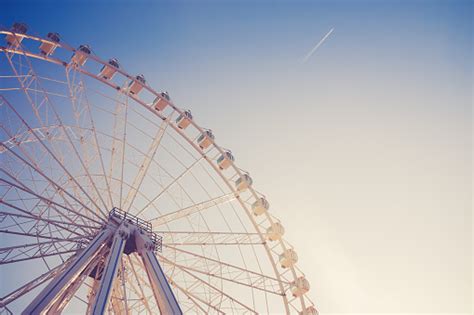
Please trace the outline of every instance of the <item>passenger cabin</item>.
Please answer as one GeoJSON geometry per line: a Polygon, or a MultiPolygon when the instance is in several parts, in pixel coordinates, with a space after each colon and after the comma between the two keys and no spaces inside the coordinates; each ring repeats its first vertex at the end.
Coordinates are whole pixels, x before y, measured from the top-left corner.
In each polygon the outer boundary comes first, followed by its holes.
{"type": "Polygon", "coordinates": [[[291,283],[291,285],[290,289],[294,297],[300,297],[304,294],[309,291],[310,287],[310,285],[308,281],[307,281],[305,277],[301,276],[302,277],[299,277],[291,283]]]}
{"type": "Polygon", "coordinates": [[[26,24],[22,23],[14,23],[10,31],[16,34],[8,34],[6,37],[6,41],[8,46],[14,49],[18,48],[24,37],[20,35],[22,34],[26,34],[28,28],[26,24]]]}
{"type": "Polygon", "coordinates": [[[76,50],[71,59],[71,63],[75,65],[82,66],[84,65],[88,58],[91,53],[91,51],[90,46],[86,45],[80,45],[78,49],[76,50]]]}
{"type": "Polygon", "coordinates": [[[60,37],[58,33],[53,33],[51,32],[47,34],[47,37],[48,41],[43,41],[40,46],[40,51],[42,55],[48,56],[52,54],[54,54],[53,53],[57,47],[59,42],[60,42],[60,37]]]}
{"type": "Polygon", "coordinates": [[[305,307],[307,308],[303,311],[299,312],[300,315],[319,315],[318,311],[317,310],[314,306],[308,306],[310,307],[305,307]]]}
{"type": "Polygon", "coordinates": [[[143,88],[143,87],[146,83],[146,81],[143,75],[141,74],[140,74],[136,76],[134,80],[130,81],[129,86],[128,84],[129,93],[134,95],[138,95],[138,94],[143,88]]]}
{"type": "Polygon", "coordinates": [[[285,230],[283,226],[279,222],[275,222],[271,224],[271,226],[266,230],[267,237],[270,241],[274,241],[279,240],[281,239],[285,232],[285,230]]]}
{"type": "Polygon", "coordinates": [[[234,158],[231,152],[229,151],[224,151],[224,152],[217,160],[218,167],[222,170],[224,170],[228,168],[234,161],[234,158]]]}
{"type": "Polygon", "coordinates": [[[108,80],[112,79],[115,74],[120,67],[120,66],[117,59],[115,58],[111,58],[105,66],[104,64],[100,71],[99,76],[100,77],[106,80],[108,80]]]}
{"type": "Polygon", "coordinates": [[[247,189],[252,185],[253,181],[251,177],[247,174],[242,174],[242,176],[238,178],[235,182],[236,189],[239,191],[243,191],[247,189]]]}
{"type": "Polygon", "coordinates": [[[157,96],[153,102],[153,108],[158,111],[163,111],[169,103],[170,99],[170,97],[168,93],[166,92],[161,92],[160,95],[157,96]]]}
{"type": "Polygon", "coordinates": [[[282,268],[288,268],[294,265],[298,260],[298,256],[296,252],[292,249],[286,249],[279,257],[279,261],[281,265],[282,268]]]}
{"type": "Polygon", "coordinates": [[[252,210],[254,214],[254,215],[258,216],[261,215],[267,211],[268,211],[269,207],[269,203],[264,197],[260,197],[259,199],[255,201],[252,205],[252,210]]]}
{"type": "Polygon", "coordinates": [[[192,118],[193,118],[190,110],[186,110],[181,114],[179,116],[176,120],[177,125],[180,129],[184,129],[188,127],[192,120],[192,118]]]}
{"type": "Polygon", "coordinates": [[[206,149],[213,143],[215,138],[211,130],[205,130],[198,138],[197,140],[198,144],[201,149],[206,149]]]}

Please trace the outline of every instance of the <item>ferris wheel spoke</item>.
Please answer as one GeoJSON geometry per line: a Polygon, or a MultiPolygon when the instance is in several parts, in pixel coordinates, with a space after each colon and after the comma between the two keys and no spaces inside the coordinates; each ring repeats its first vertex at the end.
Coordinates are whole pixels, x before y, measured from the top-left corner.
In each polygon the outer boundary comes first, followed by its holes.
{"type": "MultiPolygon", "coordinates": [[[[43,100],[47,103],[48,107],[51,111],[59,124],[63,129],[67,139],[80,164],[87,175],[89,175],[89,179],[97,194],[97,195],[107,209],[107,206],[103,200],[101,195],[98,190],[95,184],[90,177],[89,172],[82,159],[77,149],[74,145],[70,136],[66,131],[62,120],[48,94],[41,86],[36,73],[28,56],[28,55],[21,46],[21,52],[25,58],[29,68],[29,73],[31,76],[30,85],[34,80],[43,95],[43,100]]],[[[24,84],[21,80],[18,80],[20,84],[23,89],[26,96],[32,108],[35,112],[39,123],[43,125],[42,120],[38,114],[37,110],[32,98],[28,92],[24,84]]],[[[69,173],[64,166],[44,143],[40,141],[44,147],[65,171],[69,174],[69,173]]],[[[11,59],[12,58],[7,58],[14,73],[18,75],[18,73],[11,59]]],[[[84,191],[82,192],[88,197],[97,208],[101,212],[106,216],[97,205],[93,199],[84,191]]],[[[27,125],[28,129],[31,129],[21,117],[20,118],[25,125],[27,125]]],[[[76,182],[76,183],[81,190],[83,190],[81,186],[76,182]]],[[[16,111],[14,112],[18,115],[16,111]]]]}
{"type": "Polygon", "coordinates": [[[134,276],[134,279],[137,284],[138,288],[138,290],[136,289],[134,285],[134,281],[129,282],[131,286],[139,297],[142,299],[143,303],[149,314],[153,314],[152,313],[150,306],[148,302],[149,298],[145,294],[142,285],[142,284],[146,282],[138,276],[135,266],[136,263],[133,263],[131,259],[130,255],[126,255],[131,269],[134,276]]]}
{"type": "Polygon", "coordinates": [[[126,256],[129,260],[136,282],[139,288],[139,294],[140,298],[146,301],[146,307],[153,315],[153,308],[158,308],[158,305],[154,296],[153,289],[149,281],[146,269],[140,256],[136,254],[126,256]],[[145,292],[147,288],[149,292],[148,296],[145,292]],[[154,304],[153,306],[148,303],[152,301],[154,304]]]}
{"type": "MultiPolygon", "coordinates": [[[[81,119],[85,120],[84,116],[87,116],[90,124],[91,124],[91,129],[94,136],[94,141],[87,141],[93,144],[96,144],[95,148],[99,156],[101,162],[101,166],[103,167],[103,161],[101,153],[98,149],[96,142],[97,140],[95,132],[95,125],[93,124],[93,120],[90,113],[90,107],[87,101],[85,92],[82,84],[82,80],[80,80],[80,84],[75,84],[76,76],[79,74],[70,67],[66,67],[65,72],[67,85],[70,97],[69,98],[74,115],[74,119],[81,135],[81,139],[83,139],[85,128],[82,128],[80,121],[81,119]],[[70,75],[71,68],[74,74],[72,80],[70,75]]],[[[86,148],[85,141],[81,141],[80,144],[82,148],[84,157],[84,161],[83,163],[79,153],[77,152],[77,156],[81,163],[89,181],[92,185],[98,197],[106,209],[108,208],[107,204],[102,197],[102,195],[99,191],[95,182],[92,178],[89,169],[88,156],[86,148]]],[[[113,207],[111,203],[109,207],[113,207]]],[[[75,147],[72,148],[78,151],[75,147]]],[[[70,142],[72,147],[74,145],[70,142]]],[[[109,191],[111,190],[107,185],[109,191]]],[[[101,169],[104,171],[104,168],[101,169]]]]}
{"type": "Polygon", "coordinates": [[[167,260],[168,263],[173,265],[181,269],[184,269],[193,272],[216,278],[234,283],[240,285],[249,287],[269,293],[277,295],[281,295],[281,292],[271,290],[264,287],[260,286],[262,284],[261,277],[255,278],[257,279],[253,281],[249,281],[249,283],[244,282],[240,280],[242,273],[236,275],[232,273],[233,277],[220,275],[217,273],[204,271],[194,267],[190,267],[167,260]]]}
{"type": "Polygon", "coordinates": [[[220,245],[225,246],[236,245],[234,246],[249,245],[262,245],[265,243],[259,242],[247,242],[243,241],[245,242],[181,242],[177,243],[179,242],[166,243],[169,245],[174,247],[175,246],[218,246],[220,245]]]}
{"type": "MultiPolygon", "coordinates": [[[[178,208],[182,205],[176,200],[176,198],[169,192],[169,188],[172,186],[168,186],[163,189],[163,195],[166,194],[178,208]]],[[[153,207],[153,208],[157,213],[161,215],[161,212],[149,197],[146,197],[145,200],[148,204],[148,205],[153,207]]],[[[173,176],[164,168],[155,161],[152,162],[160,169],[160,170],[164,172],[165,175],[171,178],[173,178],[173,176]]],[[[188,198],[188,199],[192,201],[191,197],[189,195],[178,181],[175,184],[177,185],[188,198]]],[[[156,179],[150,176],[150,180],[154,182],[157,186],[158,187],[163,187],[162,183],[156,179]]],[[[131,160],[127,159],[127,162],[132,165],[138,168],[139,166],[131,160]]],[[[139,153],[142,154],[144,153],[142,152],[132,145],[129,146],[134,149],[139,153]]],[[[140,211],[144,210],[142,208],[140,211]]],[[[162,148],[165,149],[165,147],[162,148]]],[[[126,185],[126,183],[123,184],[126,185]]]]}
{"type": "MultiPolygon", "coordinates": [[[[46,210],[54,210],[57,215],[61,218],[69,222],[54,220],[50,220],[52,225],[62,224],[62,225],[66,224],[67,227],[62,226],[60,227],[67,229],[72,226],[77,227],[87,234],[93,231],[98,228],[90,224],[88,224],[84,221],[84,217],[79,214],[75,217],[70,215],[75,213],[67,208],[65,208],[68,213],[64,213],[57,208],[57,203],[51,200],[34,193],[26,187],[22,188],[14,184],[4,180],[0,179],[0,182],[5,182],[9,183],[9,187],[13,187],[18,190],[21,190],[22,192],[26,192],[31,195],[38,199],[37,203],[28,209],[24,209],[7,202],[5,197],[1,202],[10,207],[20,212],[44,221],[49,220],[49,218],[45,218],[43,215],[46,210]],[[41,207],[40,203],[44,203],[44,211],[35,211],[41,207]],[[78,218],[83,224],[77,221],[78,218]]],[[[27,208],[26,204],[24,208],[27,208]]],[[[50,213],[50,218],[52,215],[50,213]]]]}
{"type": "MultiPolygon", "coordinates": [[[[4,262],[11,258],[15,258],[19,255],[26,254],[30,251],[35,249],[35,247],[39,247],[43,246],[46,250],[50,249],[46,246],[50,246],[51,244],[55,244],[63,249],[67,249],[67,245],[71,245],[71,242],[68,240],[60,241],[52,240],[50,241],[37,241],[32,243],[16,245],[12,246],[4,247],[0,248],[0,254],[1,256],[0,261],[4,262]]],[[[78,247],[78,243],[73,242],[74,246],[78,247]]]]}
{"type": "MultiPolygon", "coordinates": [[[[53,140],[65,140],[64,135],[60,126],[56,125],[51,125],[43,127],[33,128],[31,129],[38,135],[40,139],[44,140],[48,139],[53,140]]],[[[11,148],[25,144],[30,143],[38,141],[30,130],[26,130],[19,134],[17,134],[5,141],[3,141],[3,145],[11,148]]],[[[72,132],[70,126],[66,126],[66,130],[69,132],[72,132]]],[[[2,124],[1,126],[4,131],[8,133],[7,129],[2,124]]],[[[0,149],[0,153],[7,151],[2,147],[0,149]]]]}
{"type": "MultiPolygon", "coordinates": [[[[207,257],[202,255],[165,244],[163,244],[163,247],[168,248],[177,252],[183,254],[187,257],[191,257],[191,259],[198,260],[204,260],[208,262],[211,268],[216,268],[226,273],[232,274],[236,274],[239,276],[250,275],[258,278],[263,280],[267,281],[273,285],[278,286],[279,281],[277,278],[254,271],[226,262],[221,261],[213,258],[207,257]]],[[[285,281],[284,285],[289,285],[289,283],[285,281]]]]}
{"type": "Polygon", "coordinates": [[[116,291],[119,292],[118,295],[119,299],[121,299],[122,303],[119,302],[118,309],[119,313],[123,313],[128,314],[130,309],[129,308],[128,297],[131,292],[129,294],[126,287],[127,277],[128,279],[127,274],[125,268],[123,257],[120,261],[120,272],[118,276],[120,281],[116,281],[117,288],[116,291]]]}
{"type": "MultiPolygon", "coordinates": [[[[75,248],[66,249],[66,244],[59,244],[64,250],[59,250],[55,247],[58,245],[58,241],[52,241],[50,242],[42,242],[35,244],[30,244],[19,246],[10,247],[4,248],[0,248],[0,265],[14,263],[18,262],[31,260],[53,256],[73,253],[77,252],[78,248],[75,248]]],[[[60,241],[62,242],[66,242],[71,245],[69,241],[60,241]]],[[[77,247],[77,243],[73,244],[77,247]]]]}
{"type": "Polygon", "coordinates": [[[181,179],[187,174],[190,172],[193,167],[203,160],[202,156],[201,158],[197,159],[179,175],[173,179],[173,181],[169,183],[166,187],[161,190],[160,193],[155,196],[142,208],[134,215],[138,216],[143,212],[153,203],[159,198],[181,179]]]}
{"type": "Polygon", "coordinates": [[[60,241],[68,241],[81,243],[84,238],[85,237],[78,237],[70,238],[58,237],[47,235],[43,235],[25,232],[19,231],[5,230],[7,229],[0,229],[0,233],[16,235],[34,238],[38,238],[45,239],[60,241]]]}
{"type": "MultiPolygon", "coordinates": [[[[242,302],[241,302],[235,297],[231,296],[215,286],[207,281],[198,276],[194,273],[184,268],[179,265],[177,265],[170,260],[166,258],[163,256],[159,255],[161,258],[175,266],[179,269],[184,273],[193,278],[202,284],[206,286],[212,291],[216,292],[217,293],[223,297],[223,300],[227,299],[228,301],[237,303],[239,305],[248,311],[249,311],[255,314],[259,314],[256,311],[242,302]]],[[[221,299],[221,303],[223,302],[221,299]]]]}
{"type": "Polygon", "coordinates": [[[172,114],[165,120],[164,120],[153,140],[149,147],[147,152],[133,181],[132,187],[129,192],[124,202],[124,211],[129,212],[132,205],[147,173],[152,161],[155,156],[162,139],[169,124],[172,118],[172,114]]]}
{"type": "Polygon", "coordinates": [[[183,245],[190,245],[194,244],[198,245],[203,244],[203,245],[210,244],[249,244],[261,245],[263,244],[258,233],[225,232],[211,231],[206,232],[186,231],[165,231],[155,230],[154,232],[163,236],[163,243],[164,243],[170,246],[183,245]]]}
{"type": "MultiPolygon", "coordinates": [[[[108,177],[109,182],[112,190],[116,190],[120,191],[121,187],[121,181],[119,184],[119,188],[115,188],[112,180],[114,177],[114,175],[117,171],[118,165],[123,164],[122,153],[125,144],[122,143],[123,135],[126,134],[126,114],[128,107],[128,103],[126,98],[123,103],[118,100],[115,100],[115,108],[113,112],[113,130],[111,150],[108,177]],[[119,132],[122,131],[122,134],[119,132]]],[[[120,98],[125,96],[118,91],[116,97],[120,98]]],[[[118,204],[120,208],[121,199],[121,195],[119,193],[119,199],[117,204],[118,204]]],[[[122,178],[121,174],[117,177],[122,178]]],[[[105,134],[103,135],[110,136],[105,134]]]]}
{"type": "Polygon", "coordinates": [[[7,213],[2,213],[0,216],[1,221],[0,222],[2,230],[13,232],[19,232],[40,235],[44,235],[49,232],[50,233],[46,235],[54,235],[58,237],[66,239],[66,237],[70,237],[72,233],[67,236],[64,235],[65,230],[61,227],[53,226],[57,229],[52,229],[53,225],[43,220],[38,220],[29,216],[7,213]],[[49,231],[44,232],[47,227],[49,231]]]}
{"type": "MultiPolygon", "coordinates": [[[[7,147],[3,146],[10,154],[18,160],[22,162],[35,172],[40,175],[56,188],[56,189],[61,191],[80,204],[81,204],[84,209],[87,210],[95,216],[104,221],[104,218],[101,217],[77,198],[67,191],[60,185],[49,177],[43,172],[40,169],[35,161],[30,156],[25,153],[27,152],[22,151],[31,162],[29,162],[11,149],[7,147]]],[[[7,174],[12,178],[18,181],[15,177],[10,174],[4,169],[0,167],[1,171],[7,174]]],[[[69,178],[72,178],[72,174],[68,173],[69,178]]]]}
{"type": "Polygon", "coordinates": [[[121,156],[121,161],[120,182],[120,190],[119,207],[122,208],[123,202],[123,191],[124,173],[125,165],[124,160],[125,162],[125,157],[127,133],[127,129],[128,123],[127,125],[129,115],[128,112],[129,106],[128,101],[128,97],[126,94],[125,99],[125,105],[126,103],[125,112],[124,122],[123,135],[122,141],[121,156]]]}
{"type": "MultiPolygon", "coordinates": [[[[153,200],[141,194],[141,197],[147,202],[147,206],[145,208],[141,208],[138,212],[139,213],[143,212],[147,207],[152,206],[159,214],[160,212],[157,207],[153,204],[153,200]]],[[[169,194],[171,198],[173,198],[169,192],[169,188],[174,184],[178,185],[185,193],[184,188],[179,184],[179,177],[178,180],[167,186],[162,190],[162,195],[169,194]]],[[[141,155],[146,155],[145,153],[131,143],[129,143],[126,145],[141,155]]],[[[170,173],[163,168],[154,160],[150,162],[159,168],[169,177],[173,177],[170,173]]],[[[125,157],[125,161],[130,165],[140,169],[140,165],[138,165],[135,161],[125,157]]],[[[121,140],[113,136],[98,131],[98,135],[99,134],[106,137],[111,137],[112,141],[116,141],[120,142],[121,140]]],[[[186,173],[190,171],[191,168],[203,159],[202,156],[200,159],[196,160],[190,168],[178,177],[186,175],[186,173]]],[[[162,184],[152,177],[149,179],[154,182],[158,187],[162,187],[162,184]]],[[[127,183],[122,181],[122,185],[127,186],[129,190],[135,189],[127,183]]],[[[119,181],[121,180],[110,176],[110,182],[119,181]]],[[[174,203],[179,206],[179,204],[173,199],[174,203]]],[[[138,216],[138,213],[133,215],[138,216]]],[[[112,150],[111,150],[113,155],[113,148],[112,150]]],[[[155,201],[158,199],[157,197],[155,201]]],[[[137,192],[139,194],[141,193],[137,192]]]]}
{"type": "MultiPolygon", "coordinates": [[[[54,226],[58,228],[69,232],[76,235],[82,235],[86,231],[82,229],[82,233],[75,230],[70,229],[70,227],[82,228],[86,226],[76,225],[77,224],[72,225],[64,222],[40,217],[40,216],[11,213],[0,211],[0,221],[5,221],[8,216],[13,217],[25,219],[28,219],[32,221],[41,221],[47,224],[54,226]]],[[[0,202],[1,203],[11,208],[15,209],[19,211],[28,213],[28,212],[2,200],[0,202]]],[[[98,228],[93,227],[96,229],[98,228]]]]}
{"type": "Polygon", "coordinates": [[[230,193],[225,195],[214,198],[210,200],[199,203],[161,216],[150,220],[153,226],[160,226],[168,223],[191,215],[199,212],[234,200],[238,197],[234,193],[230,193]]]}
{"type": "MultiPolygon", "coordinates": [[[[9,176],[16,179],[23,170],[29,166],[28,170],[29,170],[31,174],[31,169],[36,170],[40,168],[39,165],[42,159],[45,159],[48,153],[45,151],[43,156],[36,159],[31,156],[21,144],[24,143],[35,142],[41,139],[43,140],[48,138],[53,139],[60,139],[61,135],[58,126],[51,126],[32,129],[31,128],[24,132],[16,135],[12,135],[3,123],[0,126],[10,138],[10,139],[1,143],[0,150],[1,153],[13,153],[13,147],[17,146],[20,151],[31,163],[34,167],[24,162],[21,168],[15,176],[9,176]]],[[[0,94],[0,106],[6,104],[11,106],[5,98],[0,94]]],[[[32,176],[33,185],[35,184],[32,176]]],[[[17,159],[18,155],[16,155],[17,159]]]]}
{"type": "MultiPolygon", "coordinates": [[[[36,193],[24,184],[19,181],[19,185],[18,185],[3,178],[0,178],[0,182],[6,183],[8,185],[14,187],[39,199],[43,201],[47,204],[52,204],[67,211],[76,215],[86,220],[99,225],[100,226],[104,223],[96,220],[84,215],[84,214],[74,210],[70,207],[66,207],[53,200],[44,197],[36,193]]],[[[67,192],[61,189],[60,189],[77,202],[81,205],[84,206],[82,203],[72,196],[67,192]]],[[[55,208],[57,212],[63,215],[63,217],[69,217],[65,214],[64,214],[56,208],[55,208]]],[[[61,188],[61,186],[51,181],[54,187],[61,188]]],[[[1,168],[0,167],[0,171],[1,171],[10,176],[8,172],[1,168]]],[[[93,211],[89,209],[92,214],[97,215],[93,211]]],[[[104,220],[100,217],[99,218],[100,220],[104,220]]],[[[84,208],[87,209],[89,208],[84,208]]]]}
{"type": "MultiPolygon", "coordinates": [[[[60,227],[67,230],[72,226],[82,229],[82,231],[87,233],[87,229],[98,229],[90,224],[81,224],[73,219],[76,219],[70,216],[71,213],[67,215],[63,213],[58,209],[57,204],[50,199],[44,198],[46,197],[39,198],[37,203],[30,207],[24,206],[26,209],[20,208],[20,207],[6,201],[5,195],[0,202],[13,209],[20,212],[29,217],[37,220],[41,220],[60,227]],[[62,221],[51,219],[52,215],[50,212],[47,218],[45,212],[48,210],[54,210],[56,215],[63,219],[62,221]],[[41,203],[45,204],[43,211],[35,211],[41,208],[41,203]]],[[[14,184],[8,181],[2,180],[3,182],[8,183],[10,188],[21,189],[17,186],[13,186],[14,184]]],[[[41,193],[44,196],[47,188],[41,193]]],[[[26,191],[28,187],[23,187],[25,189],[20,191],[26,191]]],[[[69,208],[68,212],[72,212],[69,208]]],[[[84,217],[77,217],[83,219],[83,218],[84,217]]]]}
{"type": "MultiPolygon", "coordinates": [[[[110,204],[110,207],[113,207],[113,200],[111,192],[110,182],[109,182],[105,168],[104,160],[103,156],[102,151],[100,148],[97,134],[96,129],[96,124],[92,114],[91,107],[91,105],[88,98],[87,93],[84,93],[84,100],[90,121],[94,138],[93,142],[95,145],[96,150],[99,156],[101,169],[106,186],[110,204]]],[[[82,73],[80,78],[81,82],[81,86],[85,89],[85,83],[82,78],[82,73]]]]}
{"type": "Polygon", "coordinates": [[[0,307],[8,305],[22,296],[33,290],[37,287],[41,285],[54,277],[63,270],[67,267],[71,260],[71,257],[67,261],[44,273],[25,284],[11,292],[0,298],[0,307]]]}
{"type": "MultiPolygon", "coordinates": [[[[19,191],[24,192],[32,196],[28,199],[36,198],[39,201],[34,205],[30,207],[24,205],[25,208],[29,208],[33,213],[37,208],[38,210],[42,203],[48,209],[52,209],[63,218],[72,223],[78,224],[80,222],[74,221],[75,217],[71,217],[71,214],[76,214],[78,219],[79,219],[84,223],[84,227],[87,225],[83,218],[88,218],[77,214],[73,211],[73,207],[69,201],[59,192],[61,192],[58,188],[54,188],[54,192],[48,195],[48,192],[54,186],[48,182],[45,186],[43,190],[36,193],[30,188],[25,185],[22,181],[18,180],[18,176],[16,176],[1,168],[0,167],[0,171],[1,171],[13,180],[17,182],[21,187],[5,180],[3,180],[4,184],[7,183],[8,191],[11,189],[16,189],[19,196],[20,197],[19,191]],[[67,206],[67,207],[61,205],[53,201],[58,194],[63,200],[67,206]],[[66,210],[69,214],[64,214],[63,211],[59,210],[58,206],[66,210]],[[45,196],[49,196],[47,198],[45,196]]],[[[31,177],[31,181],[35,187],[36,186],[33,176],[30,169],[28,169],[30,173],[31,177]]],[[[2,199],[6,200],[7,193],[6,192],[2,199]]],[[[37,187],[34,188],[37,192],[37,187]]],[[[24,204],[23,200],[20,201],[24,204]]],[[[23,167],[27,167],[24,164],[23,167]]]]}
{"type": "MultiPolygon", "coordinates": [[[[23,124],[32,134],[42,146],[50,155],[63,170],[65,172],[69,175],[70,178],[89,199],[93,203],[97,210],[103,214],[105,218],[107,216],[100,207],[96,204],[94,200],[74,178],[70,172],[66,168],[64,164],[52,151],[37,134],[30,126],[25,120],[3,95],[0,95],[3,101],[19,119],[23,124]]],[[[87,174],[89,172],[85,167],[83,162],[78,153],[77,150],[72,142],[71,138],[64,126],[55,108],[52,104],[48,96],[44,93],[44,100],[49,106],[48,108],[53,112],[59,125],[63,128],[64,133],[66,137],[81,165],[87,174]]],[[[41,127],[45,127],[43,121],[41,119],[34,101],[21,80],[19,82],[23,89],[24,93],[36,115],[38,121],[41,125],[41,127]]],[[[8,58],[11,67],[16,74],[18,74],[17,71],[10,58],[8,58]]],[[[32,73],[32,78],[36,77],[36,74],[32,73]]],[[[96,191],[101,199],[101,197],[97,190],[96,191]]],[[[31,66],[29,71],[33,71],[31,66]]],[[[94,183],[92,183],[95,188],[97,188],[94,183]]],[[[54,147],[52,143],[50,144],[54,147]]]]}
{"type": "MultiPolygon", "coordinates": [[[[216,310],[217,312],[222,313],[219,309],[193,294],[187,290],[180,286],[174,281],[171,281],[168,275],[166,275],[167,279],[171,282],[172,286],[175,287],[185,294],[194,304],[196,306],[204,313],[209,313],[201,307],[196,301],[197,300],[206,305],[216,310]]],[[[146,271],[142,261],[135,256],[134,263],[130,260],[130,256],[128,256],[131,265],[136,278],[138,284],[142,292],[142,296],[146,299],[146,297],[143,293],[143,288],[141,288],[140,283],[146,286],[151,290],[152,289],[148,282],[138,275],[135,267],[133,266],[135,265],[139,267],[146,273],[146,271]]],[[[151,295],[150,297],[153,301],[154,298],[151,295]]],[[[188,313],[185,310],[184,314],[188,313]]],[[[147,304],[148,306],[148,301],[147,304]]]]}
{"type": "MultiPolygon", "coordinates": [[[[203,304],[211,308],[220,314],[225,314],[225,312],[224,312],[215,306],[187,290],[176,283],[173,284],[177,288],[187,296],[187,298],[191,300],[194,304],[196,306],[204,313],[208,313],[198,302],[198,301],[203,304]]],[[[187,313],[186,311],[183,313],[187,313]]]]}

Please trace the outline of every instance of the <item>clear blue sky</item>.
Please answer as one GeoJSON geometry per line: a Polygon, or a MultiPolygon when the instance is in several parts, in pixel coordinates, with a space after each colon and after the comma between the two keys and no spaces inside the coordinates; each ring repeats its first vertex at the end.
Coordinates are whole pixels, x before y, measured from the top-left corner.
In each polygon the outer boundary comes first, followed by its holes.
{"type": "Polygon", "coordinates": [[[267,193],[277,216],[285,223],[290,241],[301,254],[300,265],[312,283],[312,296],[323,312],[469,312],[472,299],[471,155],[472,137],[472,1],[357,1],[166,1],[63,1],[1,2],[0,25],[9,26],[16,20],[27,23],[33,33],[59,32],[65,41],[74,46],[87,42],[101,58],[117,57],[128,72],[145,74],[151,85],[168,91],[176,102],[192,109],[201,126],[213,128],[221,144],[234,150],[241,168],[250,170],[256,180],[258,189],[267,193]],[[304,65],[301,60],[331,27],[336,30],[304,65]]]}

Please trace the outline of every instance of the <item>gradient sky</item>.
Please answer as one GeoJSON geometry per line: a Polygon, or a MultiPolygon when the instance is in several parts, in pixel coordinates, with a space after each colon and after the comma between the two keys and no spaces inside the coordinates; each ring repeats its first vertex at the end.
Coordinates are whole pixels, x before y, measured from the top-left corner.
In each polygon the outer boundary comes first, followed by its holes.
{"type": "Polygon", "coordinates": [[[472,70],[472,1],[357,1],[296,1],[225,1],[129,2],[65,1],[1,2],[0,25],[9,26],[15,21],[27,22],[31,32],[43,35],[51,31],[59,32],[64,40],[74,46],[87,42],[101,58],[117,57],[129,73],[144,73],[151,86],[168,91],[178,105],[191,108],[200,126],[212,128],[221,145],[232,149],[240,167],[250,171],[257,189],[267,195],[273,212],[281,219],[287,230],[287,238],[300,255],[299,265],[312,284],[310,293],[322,313],[413,312],[470,313],[472,305],[472,70]],[[300,61],[332,27],[335,31],[305,64],[300,61]]]}

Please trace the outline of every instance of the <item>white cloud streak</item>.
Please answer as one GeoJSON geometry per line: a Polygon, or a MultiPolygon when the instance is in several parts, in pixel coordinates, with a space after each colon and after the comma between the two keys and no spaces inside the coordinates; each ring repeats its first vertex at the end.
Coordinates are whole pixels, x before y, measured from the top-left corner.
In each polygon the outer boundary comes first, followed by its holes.
{"type": "Polygon", "coordinates": [[[315,45],[307,55],[303,58],[302,62],[303,64],[307,62],[307,61],[316,51],[323,43],[331,34],[334,30],[334,28],[331,28],[327,34],[315,45]]]}

